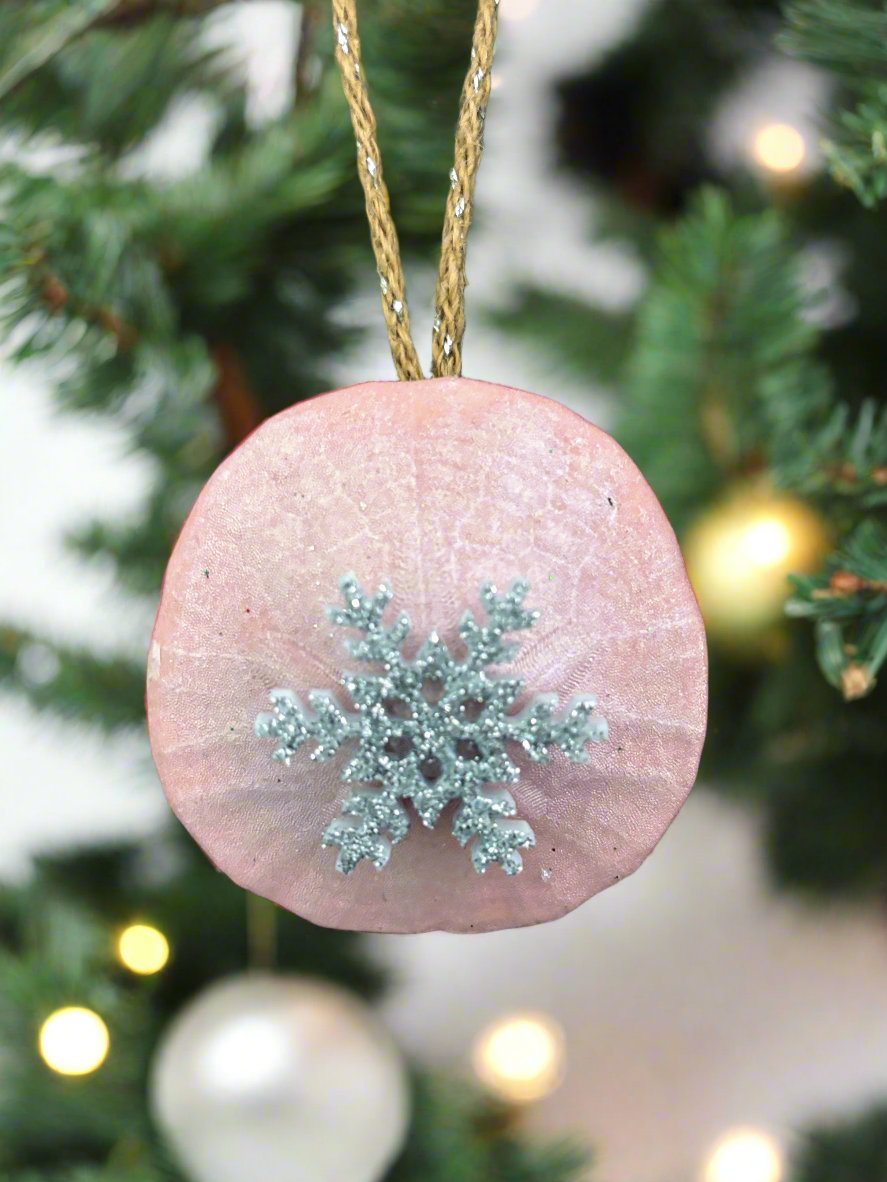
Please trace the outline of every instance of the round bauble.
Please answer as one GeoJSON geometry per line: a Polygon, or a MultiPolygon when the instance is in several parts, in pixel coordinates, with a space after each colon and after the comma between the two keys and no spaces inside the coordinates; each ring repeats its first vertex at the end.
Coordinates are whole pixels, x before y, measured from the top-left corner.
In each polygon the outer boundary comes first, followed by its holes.
{"type": "Polygon", "coordinates": [[[344,991],[319,982],[256,973],[221,981],[193,1000],[171,1023],[157,1048],[150,1079],[152,1109],[157,1124],[188,1177],[196,1182],[378,1182],[400,1149],[408,1123],[408,1088],[404,1065],[391,1040],[364,1005],[344,991]]]}
{"type": "Polygon", "coordinates": [[[753,656],[769,648],[774,631],[784,618],[785,603],[791,593],[788,575],[814,573],[829,550],[829,537],[821,517],[801,499],[776,491],[766,484],[755,482],[738,486],[703,514],[688,531],[684,544],[688,570],[710,635],[722,645],[753,656]]]}
{"type": "Polygon", "coordinates": [[[372,931],[485,931],[555,919],[638,868],[673,819],[694,782],[704,734],[707,692],[704,629],[675,537],[656,498],[634,464],[610,437],[561,404],[522,391],[463,379],[364,384],[304,402],[266,422],[218,470],[198,499],[170,559],[149,657],[147,701],[152,751],[170,804],[218,867],[240,884],[322,925],[372,931]]]}

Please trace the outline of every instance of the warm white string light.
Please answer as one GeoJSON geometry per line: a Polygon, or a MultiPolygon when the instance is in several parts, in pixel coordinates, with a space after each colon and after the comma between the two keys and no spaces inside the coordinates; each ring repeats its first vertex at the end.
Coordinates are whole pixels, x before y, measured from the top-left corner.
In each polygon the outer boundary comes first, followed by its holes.
{"type": "Polygon", "coordinates": [[[780,1182],[783,1176],[783,1158],[778,1144],[772,1137],[763,1131],[752,1129],[737,1129],[727,1134],[717,1143],[706,1163],[702,1182],[780,1182]]]}
{"type": "Polygon", "coordinates": [[[164,934],[156,928],[150,925],[138,923],[130,925],[120,933],[117,944],[117,954],[122,964],[131,971],[140,975],[152,975],[163,969],[169,960],[170,951],[169,944],[164,934]]]}
{"type": "Polygon", "coordinates": [[[548,1016],[536,1013],[510,1015],[497,1021],[483,1031],[475,1043],[473,1055],[474,1068],[481,1081],[500,1096],[510,1102],[523,1103],[539,1099],[553,1091],[562,1080],[564,1065],[564,1037],[561,1028],[548,1016]]]}
{"type": "Polygon", "coordinates": [[[807,147],[804,137],[798,129],[790,124],[775,122],[764,125],[758,129],[752,140],[751,147],[753,157],[760,166],[771,173],[786,175],[797,171],[804,163],[807,156],[807,147]]]}
{"type": "Polygon", "coordinates": [[[44,1022],[40,1030],[38,1043],[40,1055],[48,1066],[59,1074],[76,1076],[89,1074],[101,1066],[107,1055],[110,1043],[109,1032],[103,1019],[95,1012],[84,1007],[70,1006],[54,1011],[44,1022]]]}

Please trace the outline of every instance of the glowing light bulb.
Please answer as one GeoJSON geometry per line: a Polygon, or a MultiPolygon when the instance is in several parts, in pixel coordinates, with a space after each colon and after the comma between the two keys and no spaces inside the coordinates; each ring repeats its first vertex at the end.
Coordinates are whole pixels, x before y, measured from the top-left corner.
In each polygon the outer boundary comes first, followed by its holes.
{"type": "Polygon", "coordinates": [[[59,1074],[76,1076],[89,1074],[102,1065],[108,1053],[110,1042],[108,1029],[101,1017],[91,1010],[81,1007],[65,1007],[52,1013],[43,1024],[39,1034],[39,1052],[45,1063],[59,1074]]]}
{"type": "Polygon", "coordinates": [[[793,543],[792,535],[786,523],[775,516],[764,516],[751,520],[737,539],[737,555],[741,560],[761,569],[769,569],[781,567],[791,552],[793,543]]]}
{"type": "Polygon", "coordinates": [[[482,1032],[475,1045],[473,1056],[474,1068],[481,1081],[505,1099],[514,1102],[526,1102],[538,1099],[553,1091],[560,1083],[563,1075],[564,1039],[560,1027],[548,1017],[540,1014],[520,1014],[501,1019],[482,1032]]]}
{"type": "Polygon", "coordinates": [[[783,1175],[783,1159],[776,1141],[765,1133],[751,1129],[740,1129],[728,1133],[715,1147],[705,1166],[704,1182],[779,1182],[783,1175]]]}
{"type": "Polygon", "coordinates": [[[539,0],[501,0],[500,11],[500,15],[504,20],[517,22],[522,20],[531,15],[537,9],[539,0]]]}
{"type": "Polygon", "coordinates": [[[752,144],[752,153],[757,162],[768,171],[780,174],[785,174],[796,171],[803,163],[807,155],[806,143],[800,132],[793,126],[783,123],[773,123],[763,127],[755,135],[752,144]]]}
{"type": "Polygon", "coordinates": [[[118,956],[122,964],[132,972],[142,975],[150,975],[158,972],[165,967],[169,959],[170,951],[168,941],[161,931],[151,926],[142,924],[132,924],[120,934],[117,946],[118,956]]]}

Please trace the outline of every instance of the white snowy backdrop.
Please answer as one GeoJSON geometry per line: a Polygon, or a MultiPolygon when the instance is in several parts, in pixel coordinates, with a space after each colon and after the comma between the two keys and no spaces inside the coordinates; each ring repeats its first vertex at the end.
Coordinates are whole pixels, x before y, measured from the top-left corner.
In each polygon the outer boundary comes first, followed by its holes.
{"type": "MultiPolygon", "coordinates": [[[[438,935],[375,938],[376,952],[395,967],[399,984],[385,1005],[386,1018],[403,1044],[422,1060],[470,1069],[471,1043],[486,1022],[510,1011],[530,1009],[553,1015],[566,1031],[566,1077],[560,1089],[528,1111],[528,1121],[540,1130],[575,1133],[596,1145],[600,1182],[696,1182],[710,1147],[728,1129],[747,1125],[766,1130],[786,1147],[801,1123],[887,1095],[887,928],[882,914],[813,910],[770,894],[763,877],[753,817],[698,789],[654,856],[635,876],[555,925],[469,938],[438,935]]],[[[641,0],[503,0],[501,48],[479,195],[481,215],[470,253],[470,323],[466,352],[467,373],[555,395],[606,426],[607,398],[569,385],[542,360],[482,326],[476,311],[505,297],[515,281],[529,280],[615,303],[633,298],[644,278],[632,260],[590,243],[593,218],[585,192],[556,171],[551,154],[551,80],[584,66],[637,17],[641,0]]],[[[54,416],[47,375],[12,373],[0,361],[3,426],[0,438],[0,616],[98,646],[147,643],[150,618],[122,602],[106,569],[73,563],[58,542],[65,526],[113,505],[123,514],[146,486],[146,466],[125,453],[123,436],[107,424],[54,416]]],[[[140,744],[70,731],[33,716],[18,701],[0,700],[0,875],[24,875],[32,851],[102,838],[150,833],[170,820],[140,744]]],[[[269,1],[238,14],[220,13],[217,35],[241,47],[254,84],[256,114],[273,110],[287,84],[293,30],[285,7],[269,1]]],[[[371,328],[364,349],[341,366],[341,382],[392,376],[374,292],[353,309],[371,328]]],[[[205,112],[185,110],[147,156],[146,166],[168,170],[187,168],[205,125],[205,112]]],[[[816,89],[783,73],[773,91],[776,117],[812,120],[816,89]]],[[[713,134],[726,152],[744,117],[741,95],[732,109],[713,113],[713,134]]],[[[416,320],[427,305],[427,275],[411,282],[416,320]]],[[[45,672],[46,655],[37,650],[27,656],[32,677],[45,672]]],[[[756,84],[748,101],[766,113],[767,97],[756,84]]]]}

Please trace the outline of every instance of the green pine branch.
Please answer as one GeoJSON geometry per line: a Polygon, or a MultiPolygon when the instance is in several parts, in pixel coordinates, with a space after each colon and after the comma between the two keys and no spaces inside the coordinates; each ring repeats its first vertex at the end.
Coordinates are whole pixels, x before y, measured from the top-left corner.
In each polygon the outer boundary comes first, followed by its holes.
{"type": "Polygon", "coordinates": [[[114,0],[99,0],[74,6],[63,0],[40,0],[30,4],[26,15],[23,7],[17,15],[7,10],[2,14],[16,36],[3,42],[3,56],[0,60],[0,98],[5,98],[26,79],[46,65],[78,38],[91,30],[114,7],[114,0]]]}
{"type": "Polygon", "coordinates": [[[126,727],[142,726],[144,722],[144,662],[121,656],[99,656],[84,647],[59,644],[26,630],[0,624],[0,687],[22,695],[35,709],[50,710],[67,719],[96,726],[108,731],[126,727]]]}
{"type": "Polygon", "coordinates": [[[113,0],[88,0],[74,5],[67,0],[5,0],[0,6],[0,91],[4,128],[26,136],[58,132],[85,154],[97,151],[119,158],[155,128],[178,100],[197,94],[230,100],[236,91],[233,71],[217,50],[206,48],[194,35],[194,26],[167,17],[135,29],[102,28],[121,7],[113,0]]]}
{"type": "Polygon", "coordinates": [[[815,621],[818,659],[826,679],[841,690],[848,699],[858,698],[871,691],[887,655],[887,525],[870,520],[862,523],[850,534],[841,550],[830,558],[824,573],[811,577],[794,576],[795,593],[787,605],[788,614],[815,621]]]}
{"type": "Polygon", "coordinates": [[[133,992],[95,961],[76,972],[49,959],[42,944],[33,942],[24,955],[0,953],[0,985],[4,1000],[0,1013],[0,1032],[4,1044],[5,1085],[0,1107],[0,1168],[79,1161],[105,1161],[116,1145],[125,1140],[148,1143],[152,1135],[141,1097],[144,1037],[152,1030],[149,992],[133,992]],[[100,1070],[80,1080],[70,1080],[51,1071],[40,1059],[37,1048],[41,1023],[55,1010],[74,1002],[99,1012],[107,1025],[115,1051],[100,1070]]]}
{"type": "Polygon", "coordinates": [[[794,0],[784,8],[788,29],[781,39],[784,47],[796,56],[825,67],[835,75],[851,104],[833,119],[832,134],[824,140],[823,147],[835,181],[853,190],[866,207],[873,207],[887,196],[887,13],[881,0],[794,0]]]}
{"type": "Polygon", "coordinates": [[[79,1166],[57,1170],[37,1171],[29,1169],[22,1172],[17,1171],[5,1174],[5,1182],[187,1182],[183,1175],[169,1167],[151,1164],[125,1165],[102,1165],[92,1166],[79,1166]]]}
{"type": "Polygon", "coordinates": [[[789,612],[816,620],[818,658],[828,680],[855,699],[870,691],[887,653],[887,600],[878,587],[887,579],[887,549],[877,516],[887,507],[887,414],[868,403],[855,416],[836,396],[830,376],[817,357],[817,335],[810,322],[812,297],[804,291],[785,228],[775,213],[740,215],[722,194],[707,190],[675,228],[665,231],[651,289],[641,308],[620,437],[651,480],[680,528],[700,506],[714,498],[725,481],[766,470],[776,485],[816,501],[846,548],[835,555],[819,579],[798,579],[789,612]],[[855,594],[827,597],[836,574],[868,580],[855,594]]]}
{"type": "Polygon", "coordinates": [[[633,315],[630,311],[613,311],[599,307],[592,307],[578,299],[541,289],[520,288],[507,308],[490,313],[488,317],[493,325],[517,336],[529,346],[544,350],[556,369],[571,376],[594,381],[606,386],[617,382],[624,368],[632,339],[633,315]]]}
{"type": "Polygon", "coordinates": [[[578,1182],[577,1175],[587,1164],[587,1155],[574,1146],[564,1142],[534,1144],[511,1128],[508,1110],[488,1099],[479,1089],[442,1077],[422,1075],[415,1079],[415,1113],[407,1143],[401,1156],[384,1182],[411,1182],[414,1178],[427,1182],[451,1182],[455,1177],[461,1182],[578,1182]]]}
{"type": "Polygon", "coordinates": [[[705,190],[678,224],[663,232],[650,288],[640,308],[634,349],[628,365],[624,409],[617,435],[650,479],[679,529],[720,490],[724,480],[761,469],[765,450],[793,464],[798,454],[794,442],[831,403],[829,378],[815,357],[816,334],[805,314],[810,300],[802,292],[794,259],[778,216],[772,212],[744,215],[734,211],[728,198],[718,191],[705,190]]]}
{"type": "Polygon", "coordinates": [[[830,414],[824,416],[818,429],[806,430],[802,421],[793,432],[783,432],[777,427],[774,442],[783,483],[801,493],[829,503],[847,513],[860,514],[887,506],[887,409],[868,399],[856,414],[844,403],[836,404],[830,414]]]}
{"type": "Polygon", "coordinates": [[[813,1129],[806,1133],[796,1154],[789,1182],[872,1182],[887,1177],[887,1107],[880,1106],[859,1117],[840,1123],[836,1122],[813,1129]]]}
{"type": "Polygon", "coordinates": [[[124,26],[129,27],[143,21],[165,16],[180,19],[194,19],[211,13],[232,0],[115,0],[98,20],[101,27],[116,26],[124,26]]]}

